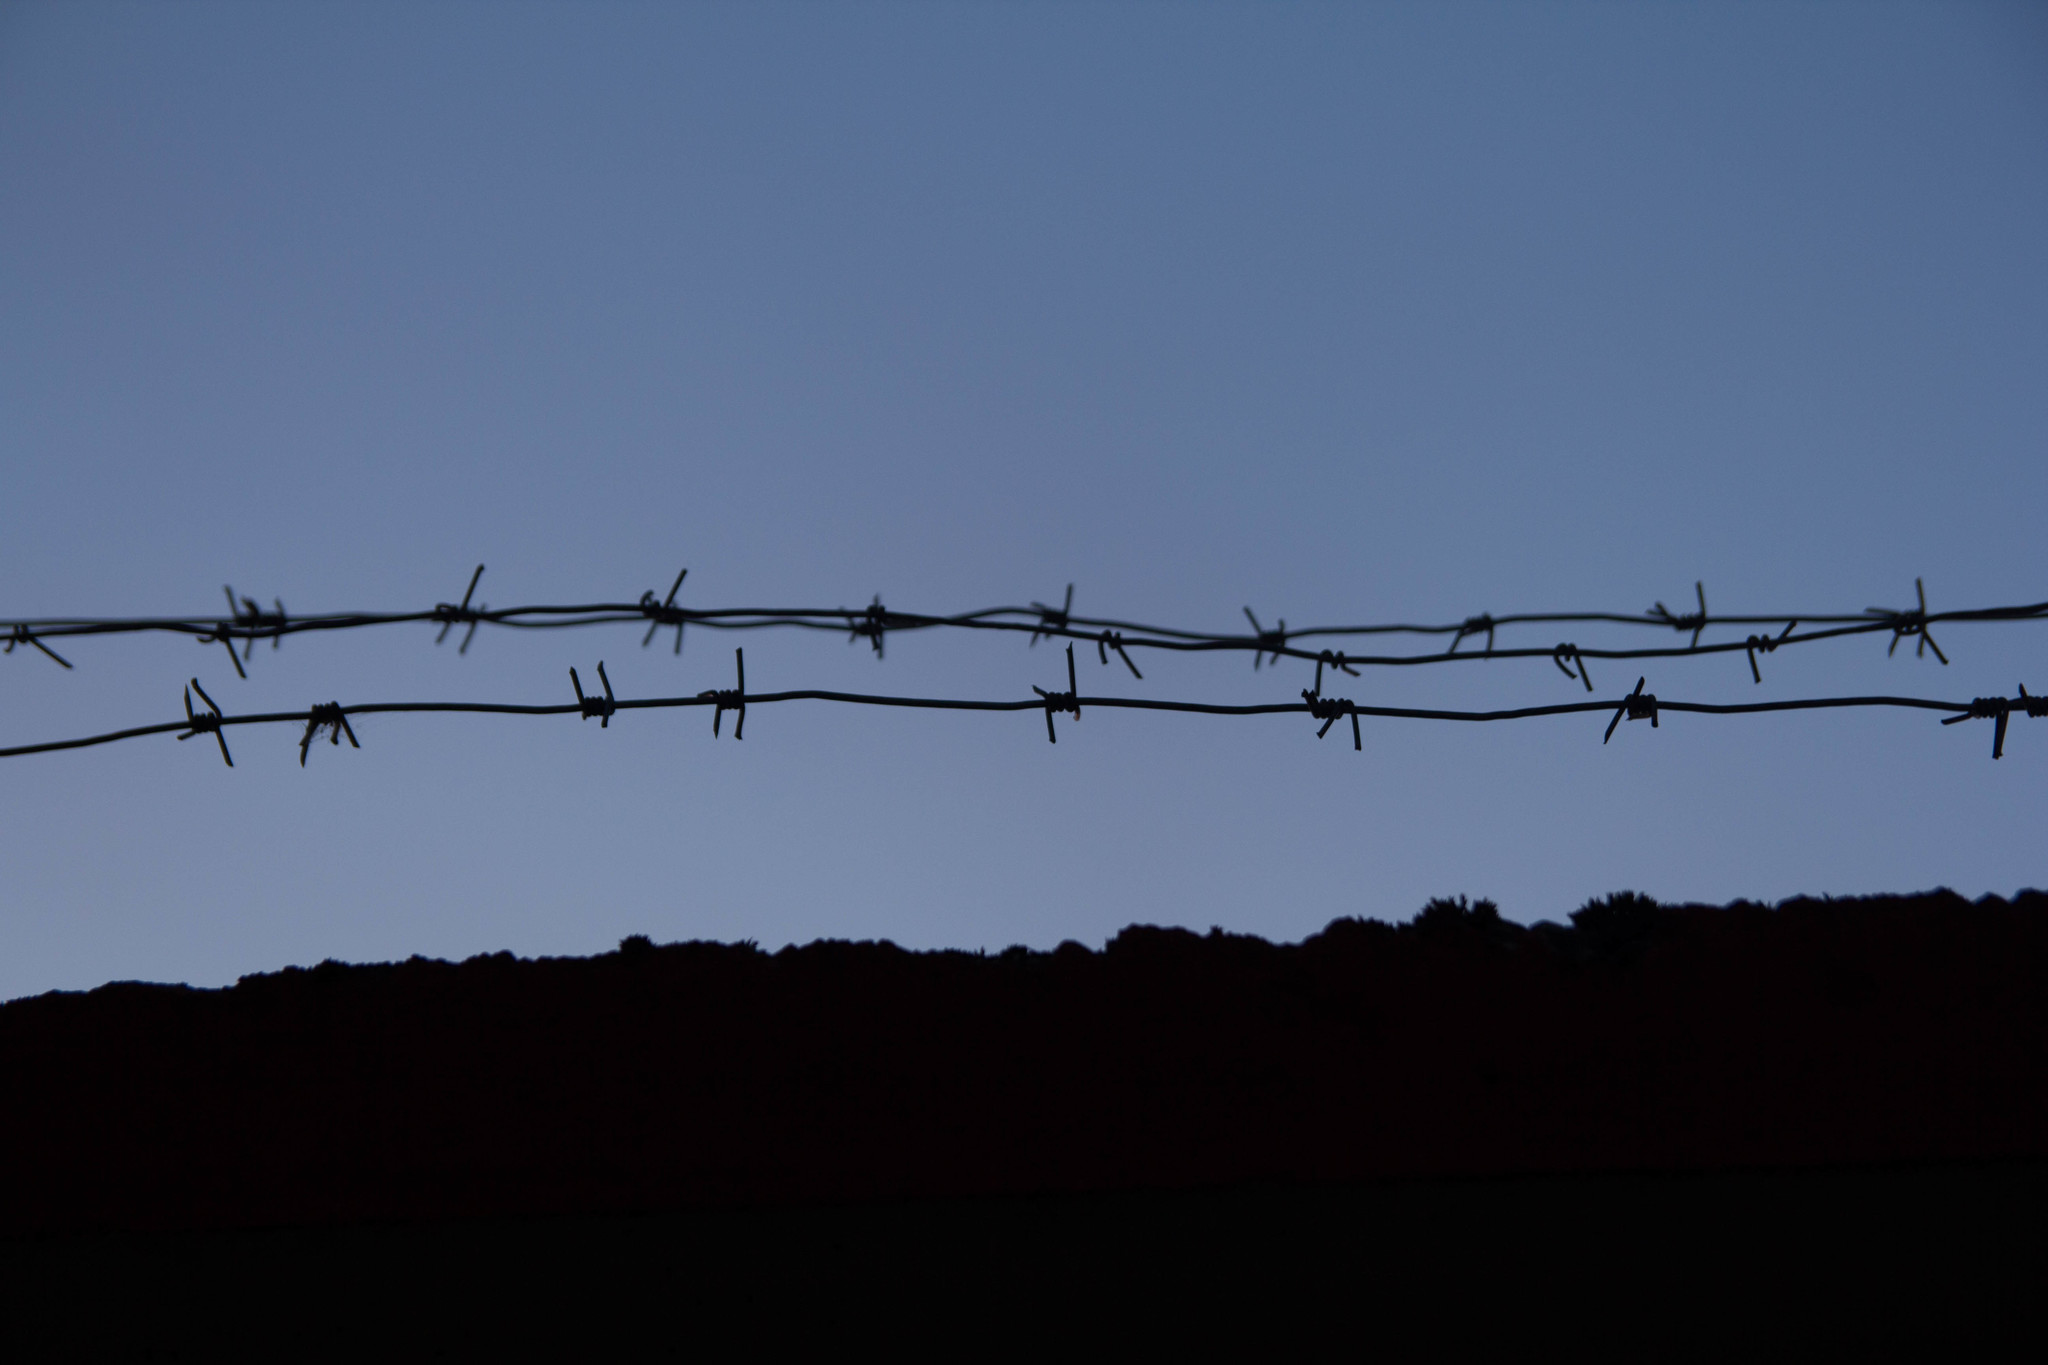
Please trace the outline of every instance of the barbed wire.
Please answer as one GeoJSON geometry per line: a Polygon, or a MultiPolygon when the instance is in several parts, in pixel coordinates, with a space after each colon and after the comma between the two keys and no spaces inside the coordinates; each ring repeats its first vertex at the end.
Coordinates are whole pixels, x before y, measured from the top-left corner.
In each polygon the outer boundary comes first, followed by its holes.
{"type": "Polygon", "coordinates": [[[1646,613],[1586,612],[1483,614],[1449,624],[1390,623],[1289,629],[1283,617],[1271,630],[1246,606],[1251,634],[1203,632],[1072,613],[1073,585],[1058,608],[1040,602],[948,615],[897,611],[884,606],[878,594],[867,608],[690,608],[675,605],[688,571],[679,572],[664,599],[645,591],[637,602],[527,605],[494,610],[472,601],[485,569],[478,565],[461,600],[423,611],[290,616],[278,598],[270,611],[224,587],[231,613],[224,617],[40,618],[0,622],[9,654],[18,645],[31,645],[68,669],[72,666],[45,643],[55,639],[145,633],[184,634],[225,648],[239,677],[261,639],[276,645],[287,635],[416,623],[440,624],[439,645],[458,624],[467,626],[457,653],[466,653],[480,625],[534,630],[645,622],[644,649],[664,627],[674,627],[674,652],[680,655],[688,625],[717,630],[797,629],[829,632],[868,642],[879,659],[888,633],[944,629],[1003,632],[1094,643],[1104,665],[1113,651],[1136,678],[1143,676],[1129,651],[1143,649],[1184,653],[1250,652],[1254,669],[1289,658],[1331,665],[1348,673],[1360,667],[1410,667],[1464,662],[1551,658],[1565,675],[1593,690],[1586,659],[1625,661],[1743,653],[1756,684],[1762,681],[1757,655],[1796,645],[1869,634],[1890,634],[1889,657],[1903,640],[1914,639],[1916,658],[1931,650],[1944,666],[1949,659],[1929,631],[1933,624],[2048,620],[2048,603],[1930,612],[1921,580],[1916,579],[1916,608],[1869,607],[1858,613],[1712,614],[1702,584],[1696,584],[1698,611],[1678,614],[1657,601],[1646,613]],[[1690,637],[1684,645],[1632,648],[1582,646],[1569,641],[1550,646],[1496,648],[1496,633],[1503,628],[1574,623],[1671,629],[1690,637]],[[1422,654],[1360,654],[1303,645],[1299,641],[1395,635],[1451,637],[1446,649],[1422,654]],[[1710,627],[1766,627],[1739,640],[1700,642],[1710,627]],[[1482,634],[1485,648],[1466,652],[1460,646],[1482,634]]]}
{"type": "Polygon", "coordinates": [[[1229,717],[1302,714],[1322,722],[1319,739],[1340,719],[1350,719],[1355,749],[1363,751],[1361,717],[1470,723],[1612,712],[1602,740],[1608,743],[1623,720],[1647,719],[1657,728],[1660,714],[1683,713],[1725,716],[1854,708],[1902,708],[1946,713],[1944,726],[1974,719],[1994,720],[1993,759],[2001,758],[2010,715],[2048,716],[2048,697],[2031,696],[2021,685],[2016,698],[1982,697],[1966,702],[1884,695],[1788,699],[1749,703],[1705,703],[1664,699],[1645,691],[1645,677],[1624,697],[1488,710],[1382,706],[1321,694],[1321,666],[1314,687],[1301,690],[1299,702],[1231,704],[1079,694],[1072,643],[1066,648],[1067,690],[1033,689],[1037,699],[987,700],[876,695],[815,688],[747,693],[743,649],[735,649],[736,687],[670,697],[618,698],[601,660],[597,669],[603,695],[585,691],[576,669],[570,668],[574,702],[530,704],[446,702],[317,703],[304,711],[226,714],[193,678],[184,694],[185,719],[76,738],[0,748],[0,759],[56,752],[173,732],[180,741],[208,734],[216,739],[225,764],[234,766],[224,731],[233,726],[301,724],[300,763],[304,766],[311,746],[323,731],[336,746],[345,735],[353,747],[361,748],[348,717],[405,713],[463,713],[536,717],[574,714],[608,729],[613,716],[631,711],[712,707],[714,739],[727,710],[735,712],[734,739],[741,739],[748,707],[805,701],[927,710],[1043,713],[1049,741],[1057,743],[1054,716],[1068,713],[1078,722],[1087,708],[1158,711],[1229,717]],[[193,708],[194,691],[206,710],[193,708]]]}

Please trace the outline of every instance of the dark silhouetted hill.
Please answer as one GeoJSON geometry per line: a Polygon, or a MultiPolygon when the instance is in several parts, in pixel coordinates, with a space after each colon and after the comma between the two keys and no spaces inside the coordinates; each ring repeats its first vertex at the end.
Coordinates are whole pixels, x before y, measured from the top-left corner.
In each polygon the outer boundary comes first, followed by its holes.
{"type": "Polygon", "coordinates": [[[2048,895],[1968,901],[1945,894],[1716,907],[1662,906],[1629,894],[1590,904],[1565,925],[1516,926],[1487,903],[1434,902],[1406,926],[1343,918],[1295,946],[1224,933],[1128,927],[1098,953],[1069,942],[1050,952],[908,952],[886,943],[820,942],[768,954],[748,945],[627,941],[603,957],[296,967],[217,990],[125,983],[0,1006],[0,1227],[7,1231],[305,1226],[1016,1195],[1056,1196],[1439,1178],[1967,1163],[2048,1156],[2048,895]]]}

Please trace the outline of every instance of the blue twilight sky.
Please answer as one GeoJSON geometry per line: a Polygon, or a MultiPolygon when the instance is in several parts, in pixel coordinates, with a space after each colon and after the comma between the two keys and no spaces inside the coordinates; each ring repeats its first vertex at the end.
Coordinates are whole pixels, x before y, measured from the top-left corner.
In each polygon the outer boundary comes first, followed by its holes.
{"type": "MultiPolygon", "coordinates": [[[[480,560],[486,603],[632,598],[690,566],[684,602],[963,609],[1076,593],[1076,610],[1230,630],[1246,604],[1297,625],[1677,603],[1703,578],[1716,609],[1814,611],[1908,604],[1918,575],[1938,608],[2048,599],[2048,9],[2013,5],[0,5],[0,616],[214,611],[221,583],[295,610],[416,608],[455,598],[480,560]]],[[[756,711],[738,745],[693,710],[615,720],[365,717],[361,752],[322,747],[301,772],[291,731],[238,731],[236,767],[166,737],[0,765],[0,997],[129,977],[215,983],[295,961],[600,951],[619,939],[885,937],[916,946],[1098,941],[1134,920],[1300,936],[1340,913],[1406,918],[1431,894],[1489,895],[1527,921],[1617,888],[1709,900],[1952,886],[1969,895],[2048,883],[2048,729],[2022,720],[1994,765],[1987,727],[1904,713],[1668,720],[1600,742],[1596,716],[1485,727],[1370,722],[1363,756],[1300,717],[1237,721],[1093,711],[1049,747],[1040,716],[930,715],[794,705],[756,711]]],[[[729,686],[732,639],[694,631],[680,661],[627,626],[569,634],[482,633],[464,659],[422,627],[287,641],[236,681],[219,652],[176,639],[72,642],[69,674],[30,651],[0,658],[0,744],[172,719],[190,674],[233,711],[393,699],[558,700],[601,659],[626,696],[729,686]]],[[[1697,701],[1884,691],[1959,698],[2048,687],[2048,624],[1943,631],[1950,668],[1870,638],[1773,656],[1757,688],[1740,656],[1654,664],[1651,690],[1697,701]]],[[[1064,680],[1058,652],[1010,637],[897,637],[884,661],[829,636],[749,635],[748,683],[1006,698],[1064,680]]],[[[1388,704],[1516,705],[1581,695],[1541,661],[1369,674],[1344,691],[1388,704]]],[[[1083,691],[1290,701],[1308,668],[1148,655],[1144,684],[1087,660],[1083,691]]],[[[1594,677],[1612,695],[1640,671],[1610,664],[1594,677]]]]}

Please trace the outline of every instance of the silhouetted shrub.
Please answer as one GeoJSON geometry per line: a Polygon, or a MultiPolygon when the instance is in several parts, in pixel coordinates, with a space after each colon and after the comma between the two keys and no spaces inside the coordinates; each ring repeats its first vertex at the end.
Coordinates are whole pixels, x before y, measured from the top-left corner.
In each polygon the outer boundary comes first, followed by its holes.
{"type": "Polygon", "coordinates": [[[1594,899],[1570,916],[1577,948],[1597,957],[1632,956],[1646,948],[1665,917],[1664,909],[1652,898],[1637,892],[1617,892],[1603,899],[1594,899]]]}
{"type": "Polygon", "coordinates": [[[1462,895],[1454,899],[1440,897],[1431,899],[1409,924],[1412,929],[1426,935],[1492,930],[1503,924],[1496,904],[1485,897],[1470,903],[1462,895]]]}
{"type": "Polygon", "coordinates": [[[1203,939],[1186,928],[1149,925],[1131,925],[1122,930],[1105,944],[1105,953],[1128,960],[1166,962],[1186,960],[1200,954],[1203,939]]]}
{"type": "Polygon", "coordinates": [[[1381,920],[1358,917],[1342,917],[1330,921],[1322,931],[1307,938],[1302,945],[1304,949],[1348,953],[1366,950],[1386,943],[1394,938],[1398,932],[1395,927],[1381,920]]]}

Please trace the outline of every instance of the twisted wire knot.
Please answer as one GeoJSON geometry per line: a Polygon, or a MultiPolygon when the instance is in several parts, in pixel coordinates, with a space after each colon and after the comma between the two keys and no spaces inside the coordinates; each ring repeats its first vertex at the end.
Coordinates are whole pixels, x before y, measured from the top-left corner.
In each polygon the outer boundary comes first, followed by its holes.
{"type": "Polygon", "coordinates": [[[1034,600],[1030,605],[1040,616],[1039,624],[1032,632],[1029,642],[1034,648],[1040,637],[1049,638],[1068,631],[1074,585],[1070,583],[1066,588],[1062,607],[1056,609],[1034,600]]]}
{"type": "Polygon", "coordinates": [[[1315,681],[1311,691],[1320,694],[1324,666],[1328,665],[1333,669],[1354,677],[1359,676],[1356,669],[1352,668],[1343,651],[1324,650],[1317,656],[1315,681]]]}
{"type": "Polygon", "coordinates": [[[1106,629],[1097,641],[1100,660],[1105,667],[1108,663],[1108,651],[1114,650],[1136,678],[1142,680],[1142,674],[1126,651],[1121,632],[1106,629]]]}
{"type": "Polygon", "coordinates": [[[574,689],[582,719],[600,718],[601,728],[608,728],[609,719],[616,711],[616,701],[602,661],[599,662],[598,671],[604,690],[604,696],[586,695],[581,686],[577,671],[572,665],[570,670],[574,689]]]}
{"type": "Polygon", "coordinates": [[[288,625],[288,618],[280,599],[274,599],[275,613],[266,613],[249,597],[237,598],[230,586],[224,585],[223,590],[230,607],[230,617],[215,624],[211,633],[198,636],[198,642],[203,644],[222,643],[238,675],[246,680],[245,661],[252,657],[255,640],[267,634],[276,648],[288,625]],[[240,657],[235,654],[232,641],[237,638],[245,640],[245,649],[240,657]]]}
{"type": "Polygon", "coordinates": [[[746,707],[743,648],[735,648],[737,683],[734,689],[707,689],[697,694],[702,699],[711,700],[714,704],[714,737],[718,736],[723,714],[728,710],[736,711],[735,740],[742,739],[746,707]]]}
{"type": "Polygon", "coordinates": [[[307,727],[300,744],[301,766],[305,766],[310,746],[323,729],[330,732],[331,743],[337,746],[345,733],[352,747],[360,749],[345,712],[337,701],[312,706],[309,712],[307,727]]]}
{"type": "Polygon", "coordinates": [[[1771,653],[1789,638],[1798,624],[1797,620],[1790,620],[1779,635],[1775,636],[1752,634],[1748,636],[1745,645],[1749,664],[1752,670],[1754,682],[1760,684],[1761,678],[1756,659],[1757,652],[1771,653]]]}
{"type": "Polygon", "coordinates": [[[1982,697],[1973,699],[1965,712],[1944,719],[1942,724],[1951,725],[1971,719],[1994,719],[1993,759],[2002,758],[2003,746],[2011,714],[2017,711],[2033,719],[2048,716],[2048,697],[2031,696],[2021,684],[2018,698],[1982,697]]]}
{"type": "Polygon", "coordinates": [[[890,624],[891,617],[877,593],[870,606],[856,617],[854,613],[847,613],[849,621],[849,643],[856,639],[865,638],[870,640],[874,652],[878,658],[884,657],[884,635],[890,624]]]}
{"type": "Polygon", "coordinates": [[[1486,652],[1490,654],[1494,649],[1495,630],[1497,624],[1490,614],[1484,614],[1468,617],[1459,628],[1447,652],[1455,653],[1463,639],[1484,632],[1487,638],[1486,652]]]}
{"type": "Polygon", "coordinates": [[[1703,630],[1708,621],[1708,611],[1703,588],[1703,582],[1696,581],[1696,591],[1698,602],[1698,612],[1678,614],[1672,612],[1660,601],[1653,604],[1650,614],[1682,633],[1688,631],[1692,632],[1691,647],[1696,648],[1703,630]]]}
{"type": "Polygon", "coordinates": [[[1354,749],[1362,752],[1362,735],[1354,702],[1348,698],[1325,698],[1319,695],[1319,690],[1304,689],[1301,694],[1311,716],[1324,722],[1316,734],[1319,739],[1325,736],[1338,719],[1349,716],[1354,735],[1354,749]]]}
{"type": "Polygon", "coordinates": [[[1264,654],[1271,653],[1276,665],[1282,657],[1287,646],[1288,634],[1284,618],[1280,618],[1276,629],[1268,630],[1262,626],[1250,608],[1246,606],[1243,610],[1253,628],[1258,646],[1254,652],[1254,663],[1255,671],[1259,668],[1264,654]]]}
{"type": "Polygon", "coordinates": [[[62,666],[68,669],[72,668],[71,664],[34,636],[26,624],[16,624],[12,626],[10,636],[1,652],[11,654],[17,645],[32,646],[62,666]]]}
{"type": "Polygon", "coordinates": [[[664,625],[673,625],[676,631],[674,654],[680,655],[686,614],[674,606],[674,599],[688,572],[686,567],[678,573],[665,600],[657,600],[652,590],[644,591],[638,603],[641,612],[651,620],[643,641],[643,648],[650,644],[657,630],[664,625]]]}
{"type": "Polygon", "coordinates": [[[445,641],[454,624],[466,622],[469,628],[457,654],[465,654],[475,634],[480,617],[478,612],[488,608],[480,603],[477,611],[471,611],[470,602],[485,567],[480,563],[475,570],[460,604],[436,603],[432,618],[442,623],[442,629],[436,639],[437,646],[445,641]]]}
{"type": "Polygon", "coordinates": [[[188,719],[188,729],[175,737],[181,741],[202,734],[212,734],[216,739],[226,766],[233,767],[232,759],[222,731],[223,715],[218,706],[203,689],[197,679],[192,678],[184,694],[184,704],[188,719]],[[196,712],[192,704],[192,694],[196,690],[208,710],[204,712],[196,712]]]}
{"type": "Polygon", "coordinates": [[[1603,743],[1607,743],[1624,717],[1629,720],[1649,719],[1653,728],[1658,727],[1658,709],[1656,696],[1643,691],[1647,678],[1640,678],[1633,693],[1624,698],[1607,728],[1603,743]]]}
{"type": "Polygon", "coordinates": [[[1945,666],[1950,662],[1928,631],[1928,616],[1923,579],[1916,578],[1917,609],[1902,612],[1883,608],[1867,608],[1867,613],[1879,617],[1892,631],[1893,637],[1887,651],[1887,657],[1892,657],[1901,640],[1910,636],[1917,636],[1915,657],[1923,657],[1926,650],[1931,648],[1940,662],[1945,666]]]}
{"type": "Polygon", "coordinates": [[[1925,649],[1932,647],[1938,659],[1945,665],[1948,661],[1928,632],[1928,623],[1924,612],[1917,611],[1889,613],[1885,621],[1893,633],[1893,638],[1887,650],[1888,658],[1893,655],[1899,642],[1907,637],[1918,637],[1916,645],[1916,657],[1924,657],[1925,649]]]}
{"type": "Polygon", "coordinates": [[[271,636],[274,644],[288,624],[288,617],[280,599],[274,598],[275,612],[264,612],[252,598],[244,596],[239,599],[239,606],[231,588],[224,585],[224,592],[227,596],[235,622],[246,631],[251,646],[256,635],[268,632],[271,636]]]}
{"type": "Polygon", "coordinates": [[[1553,652],[1553,662],[1567,677],[1582,681],[1588,693],[1593,691],[1586,662],[1576,644],[1566,642],[1558,645],[1553,652]]]}
{"type": "Polygon", "coordinates": [[[1057,713],[1064,712],[1071,713],[1078,722],[1081,714],[1075,670],[1073,647],[1070,642],[1066,649],[1069,689],[1063,692],[1047,690],[1033,685],[1032,689],[1043,699],[1049,742],[1057,743],[1057,738],[1052,717],[1057,713]]]}

